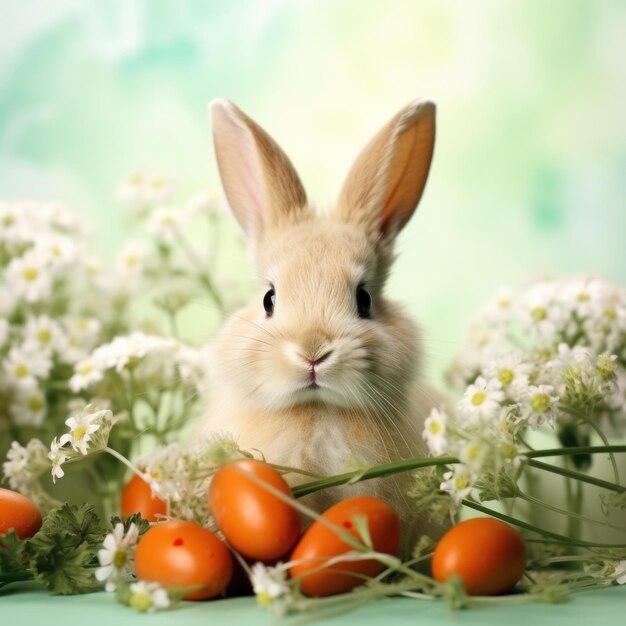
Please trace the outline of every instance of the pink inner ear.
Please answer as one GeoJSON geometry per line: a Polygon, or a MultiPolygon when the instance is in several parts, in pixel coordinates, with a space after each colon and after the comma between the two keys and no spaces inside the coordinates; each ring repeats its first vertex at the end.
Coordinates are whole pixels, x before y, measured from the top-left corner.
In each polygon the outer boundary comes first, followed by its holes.
{"type": "Polygon", "coordinates": [[[231,208],[247,234],[259,230],[262,226],[267,208],[268,199],[262,168],[254,139],[249,130],[236,116],[235,112],[230,110],[227,105],[220,104],[213,107],[213,124],[217,159],[223,186],[231,208]]]}

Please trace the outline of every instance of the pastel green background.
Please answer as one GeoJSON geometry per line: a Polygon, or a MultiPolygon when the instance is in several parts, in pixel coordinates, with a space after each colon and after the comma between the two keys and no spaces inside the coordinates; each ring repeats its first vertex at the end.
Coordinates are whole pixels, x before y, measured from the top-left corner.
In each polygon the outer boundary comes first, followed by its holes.
{"type": "Polygon", "coordinates": [[[113,201],[113,188],[127,174],[141,167],[174,174],[187,190],[219,188],[205,103],[217,95],[231,98],[269,130],[291,156],[317,206],[331,204],[353,157],[380,125],[410,99],[424,95],[438,102],[438,137],[432,173],[418,213],[401,237],[399,261],[390,287],[425,326],[429,373],[435,377],[456,352],[470,315],[503,283],[517,285],[540,271],[562,274],[591,271],[623,284],[626,280],[626,210],[626,3],[621,0],[412,1],[408,0],[233,0],[226,2],[191,0],[57,0],[53,2],[0,0],[0,197],[66,201],[92,221],[102,253],[110,260],[124,237],[122,211],[113,201]]]}

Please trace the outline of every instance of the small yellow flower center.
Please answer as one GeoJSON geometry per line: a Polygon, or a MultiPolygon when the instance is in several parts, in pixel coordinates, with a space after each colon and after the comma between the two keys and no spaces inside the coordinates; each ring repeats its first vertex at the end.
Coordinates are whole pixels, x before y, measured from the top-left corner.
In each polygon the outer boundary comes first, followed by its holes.
{"type": "Polygon", "coordinates": [[[165,182],[164,178],[160,176],[156,176],[152,181],[152,186],[156,188],[159,188],[163,186],[165,182]]]}
{"type": "Polygon", "coordinates": [[[23,363],[21,363],[16,366],[15,370],[15,374],[18,378],[22,378],[26,377],[30,374],[30,370],[28,366],[23,363]]]}
{"type": "Polygon", "coordinates": [[[531,405],[534,411],[539,412],[545,412],[548,408],[550,404],[550,400],[548,396],[542,393],[539,393],[534,395],[531,401],[531,405]]]}
{"type": "Polygon", "coordinates": [[[94,369],[92,364],[90,363],[83,363],[78,369],[78,373],[83,376],[85,376],[91,373],[94,369]]]}
{"type": "Polygon", "coordinates": [[[479,445],[475,444],[470,444],[464,449],[464,454],[465,458],[469,461],[475,461],[479,458],[480,454],[480,449],[479,445]]]}
{"type": "Polygon", "coordinates": [[[471,399],[471,403],[475,406],[479,406],[483,404],[487,397],[487,394],[483,391],[477,391],[472,395],[471,399]]]}
{"type": "Polygon", "coordinates": [[[44,401],[42,396],[38,395],[34,395],[29,398],[28,405],[31,411],[37,411],[41,409],[44,405],[44,401]]]}
{"type": "Polygon", "coordinates": [[[616,320],[617,318],[617,313],[615,309],[616,308],[609,307],[605,309],[604,313],[606,317],[612,320],[616,320]]]}
{"type": "Polygon", "coordinates": [[[37,268],[30,266],[31,267],[26,267],[23,271],[22,275],[24,279],[28,282],[32,282],[36,280],[39,276],[39,272],[37,268]]]}
{"type": "Polygon", "coordinates": [[[587,302],[591,299],[589,294],[585,292],[580,292],[577,296],[577,300],[580,302],[587,302]]]}
{"type": "Polygon", "coordinates": [[[467,488],[469,486],[469,482],[466,476],[462,475],[460,475],[455,477],[454,483],[456,490],[460,491],[467,488]]]}
{"type": "Polygon", "coordinates": [[[514,459],[517,455],[517,449],[514,444],[509,442],[505,442],[500,447],[500,452],[503,457],[510,460],[514,459]]]}
{"type": "Polygon", "coordinates": [[[117,549],[114,554],[112,561],[112,563],[116,569],[120,569],[126,564],[127,560],[127,554],[125,550],[117,549]]]}
{"type": "Polygon", "coordinates": [[[142,592],[139,592],[132,594],[129,600],[129,605],[136,610],[143,612],[147,612],[152,606],[152,600],[149,594],[142,592]]]}
{"type": "Polygon", "coordinates": [[[140,184],[143,180],[143,177],[141,173],[137,172],[138,173],[134,173],[129,179],[129,182],[134,185],[140,184]]]}
{"type": "Polygon", "coordinates": [[[531,310],[531,316],[533,320],[538,322],[541,321],[545,320],[547,317],[547,312],[545,308],[543,307],[536,307],[531,310]]]}
{"type": "Polygon", "coordinates": [[[52,339],[52,335],[49,329],[43,328],[37,332],[37,337],[40,343],[45,344],[49,343],[52,339]]]}
{"type": "Polygon", "coordinates": [[[74,439],[78,440],[82,440],[85,436],[87,434],[87,430],[85,426],[82,424],[78,424],[74,430],[72,432],[74,439]]]}
{"type": "Polygon", "coordinates": [[[615,365],[613,361],[608,354],[604,353],[599,356],[597,363],[596,368],[600,376],[604,380],[611,380],[615,374],[615,365]]]}
{"type": "Polygon", "coordinates": [[[2,220],[4,225],[7,226],[11,226],[15,221],[15,217],[11,214],[5,214],[2,220]]]}
{"type": "Polygon", "coordinates": [[[263,591],[256,594],[256,598],[258,603],[263,607],[267,607],[271,605],[272,599],[270,595],[263,591]]]}
{"type": "Polygon", "coordinates": [[[129,267],[134,267],[138,264],[138,260],[139,260],[137,255],[128,255],[126,258],[126,265],[129,267]]]}
{"type": "Polygon", "coordinates": [[[514,373],[511,369],[503,368],[497,372],[497,377],[499,381],[504,387],[508,387],[514,379],[514,373]]]}
{"type": "Polygon", "coordinates": [[[442,430],[442,426],[440,422],[435,420],[434,420],[429,423],[428,428],[428,429],[431,434],[435,435],[439,434],[442,430]]]}

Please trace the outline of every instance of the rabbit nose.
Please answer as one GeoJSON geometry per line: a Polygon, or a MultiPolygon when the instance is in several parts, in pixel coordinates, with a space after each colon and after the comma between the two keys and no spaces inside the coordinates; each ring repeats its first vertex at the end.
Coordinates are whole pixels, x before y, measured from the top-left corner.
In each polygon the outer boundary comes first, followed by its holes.
{"type": "Polygon", "coordinates": [[[304,361],[305,361],[312,367],[318,365],[324,361],[332,354],[332,350],[328,350],[328,351],[319,356],[315,357],[313,359],[309,357],[304,355],[300,355],[304,361]]]}

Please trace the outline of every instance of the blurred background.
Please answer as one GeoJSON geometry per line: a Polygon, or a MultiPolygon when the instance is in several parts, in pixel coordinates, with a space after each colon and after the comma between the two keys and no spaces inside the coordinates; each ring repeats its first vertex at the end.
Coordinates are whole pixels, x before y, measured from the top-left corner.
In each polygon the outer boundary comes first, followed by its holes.
{"type": "Polygon", "coordinates": [[[219,189],[206,106],[212,97],[229,97],[266,128],[290,155],[317,207],[331,205],[350,164],[364,143],[399,108],[416,97],[429,97],[438,103],[438,136],[431,176],[418,213],[400,237],[398,260],[389,290],[405,303],[425,327],[429,375],[436,380],[458,349],[470,316],[502,285],[519,286],[540,272],[568,275],[588,271],[620,283],[626,282],[626,114],[626,4],[621,0],[432,1],[292,0],[63,0],[31,2],[0,1],[0,198],[67,202],[90,222],[103,257],[111,262],[127,234],[123,212],[113,197],[117,184],[135,170],[146,169],[176,176],[184,193],[219,189]]]}

